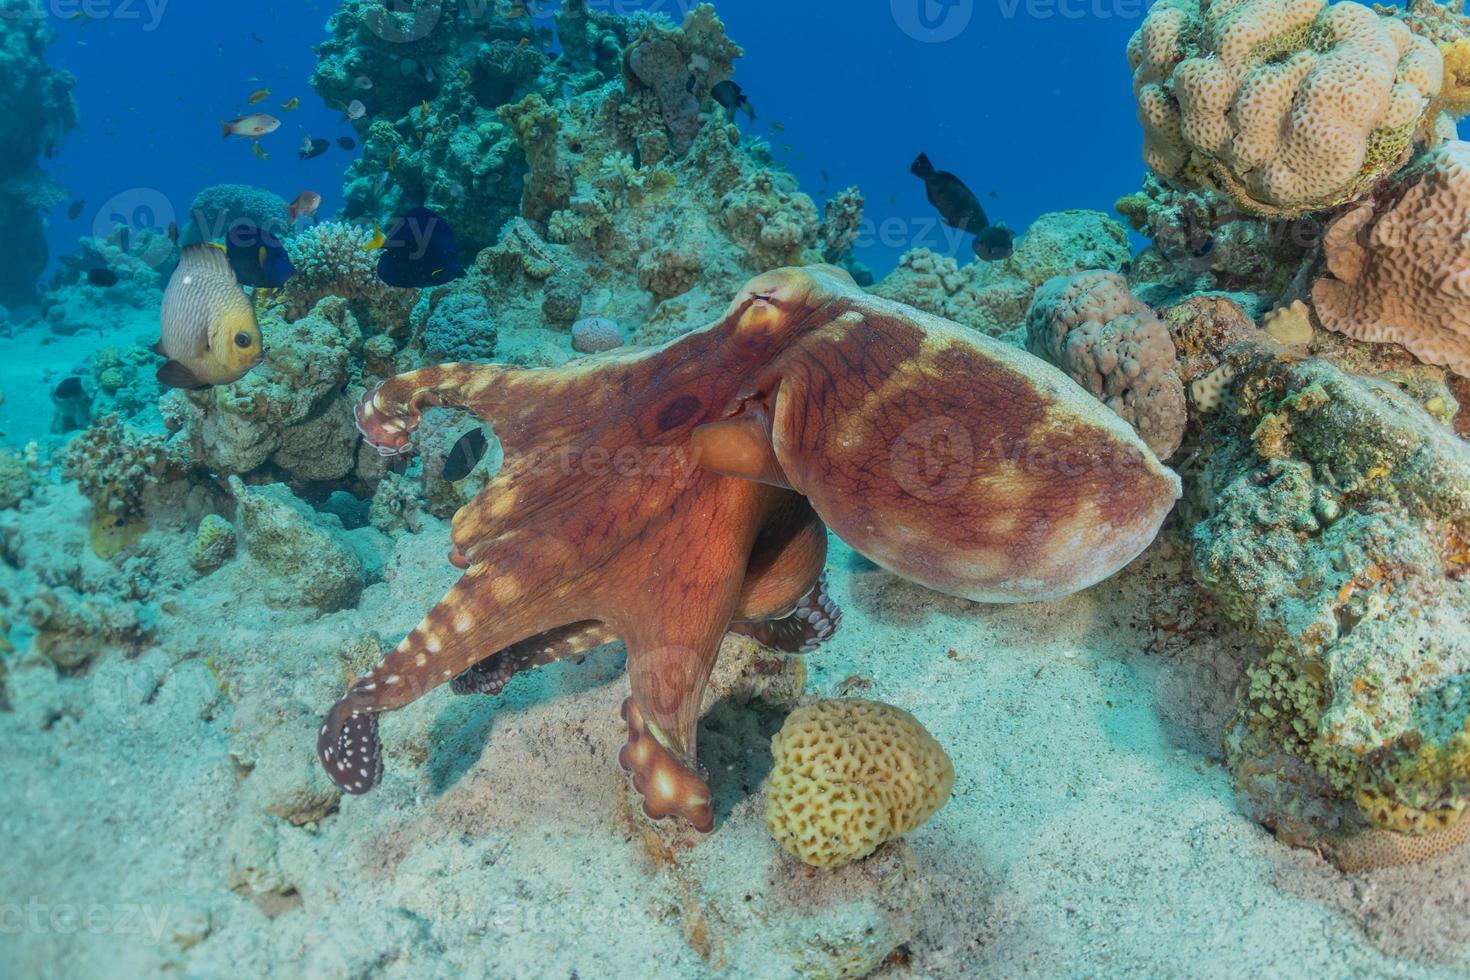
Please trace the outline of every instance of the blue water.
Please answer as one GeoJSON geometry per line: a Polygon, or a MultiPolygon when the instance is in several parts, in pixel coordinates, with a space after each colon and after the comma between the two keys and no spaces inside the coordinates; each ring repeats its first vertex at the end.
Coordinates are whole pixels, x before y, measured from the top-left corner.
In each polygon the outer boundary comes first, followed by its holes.
{"type": "MultiPolygon", "coordinates": [[[[1042,212],[1072,208],[1110,209],[1115,198],[1137,189],[1143,170],[1124,46],[1143,15],[1140,0],[808,0],[724,0],[716,5],[733,38],[747,49],[735,75],[759,113],[745,131],[763,137],[818,202],[852,183],[862,187],[871,224],[856,253],[881,275],[909,248],[922,245],[969,258],[968,246],[945,237],[908,166],[920,150],[971,185],[994,220],[1020,230],[1042,212]]],[[[77,221],[67,220],[65,203],[51,214],[50,244],[53,257],[74,250],[78,237],[112,227],[118,214],[142,208],[181,211],[201,188],[226,181],[261,185],[289,200],[305,188],[324,194],[323,217],[340,207],[342,174],[352,156],[334,148],[321,158],[301,162],[295,153],[305,137],[353,135],[307,85],[333,4],[319,0],[240,3],[164,0],[46,0],[58,36],[50,61],[75,73],[82,128],[69,136],[48,168],[85,207],[77,221]],[[221,140],[218,122],[251,111],[247,96],[266,87],[273,92],[258,108],[279,116],[284,126],[262,143],[270,159],[256,159],[248,140],[221,140]],[[300,109],[285,113],[279,106],[296,96],[300,109]],[[97,17],[70,19],[81,9],[94,10],[97,17]]],[[[622,11],[650,8],[680,19],[693,0],[595,0],[591,6],[622,11]]]]}

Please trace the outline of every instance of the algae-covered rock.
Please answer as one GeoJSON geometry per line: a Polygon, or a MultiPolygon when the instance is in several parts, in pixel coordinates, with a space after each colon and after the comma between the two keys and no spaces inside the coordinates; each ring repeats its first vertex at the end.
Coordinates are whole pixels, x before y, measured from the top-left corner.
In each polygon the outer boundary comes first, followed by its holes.
{"type": "Polygon", "coordinates": [[[229,482],[237,501],[240,539],[249,556],[270,576],[262,586],[271,606],[311,606],[325,613],[354,605],[363,588],[366,572],[361,558],[283,484],[248,488],[236,477],[229,482]]]}
{"type": "Polygon", "coordinates": [[[1464,625],[1470,594],[1470,446],[1395,383],[1347,374],[1325,361],[1293,356],[1267,338],[1245,337],[1218,343],[1207,306],[1171,316],[1185,349],[1212,348],[1218,367],[1203,355],[1187,358],[1186,381],[1205,369],[1228,380],[1215,410],[1201,415],[1200,473],[1186,498],[1196,523],[1192,532],[1196,577],[1229,616],[1249,627],[1260,642],[1228,741],[1230,760],[1258,816],[1299,836],[1369,821],[1385,829],[1419,834],[1454,821],[1470,800],[1470,632],[1464,625]]]}

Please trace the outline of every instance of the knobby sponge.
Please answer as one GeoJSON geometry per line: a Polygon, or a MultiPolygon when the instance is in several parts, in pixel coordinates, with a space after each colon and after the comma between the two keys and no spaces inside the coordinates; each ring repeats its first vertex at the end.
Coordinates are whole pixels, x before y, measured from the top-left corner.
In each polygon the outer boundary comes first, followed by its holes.
{"type": "Polygon", "coordinates": [[[952,763],[940,745],[911,714],[888,705],[862,699],[836,699],[807,704],[793,712],[771,742],[774,762],[768,785],[767,824],[780,846],[811,866],[837,867],[867,856],[886,841],[914,830],[949,800],[954,778],[952,763]]]}
{"type": "Polygon", "coordinates": [[[1329,5],[1323,0],[1160,0],[1130,41],[1128,53],[1145,141],[1145,162],[1159,175],[1189,187],[1211,187],[1225,193],[1250,214],[1294,216],[1343,204],[1406,163],[1417,130],[1441,92],[1445,59],[1432,41],[1416,35],[1401,21],[1349,0],[1329,5]]]}
{"type": "Polygon", "coordinates": [[[1034,295],[1026,320],[1026,346],[1032,353],[1050,360],[1130,424],[1160,459],[1165,459],[1180,446],[1186,423],[1185,399],[1175,351],[1169,332],[1152,310],[1134,297],[1124,277],[1110,271],[1091,271],[1049,279],[1034,295]]]}
{"type": "Polygon", "coordinates": [[[1401,344],[1423,361],[1447,366],[1456,373],[1470,378],[1470,143],[1456,141],[1442,144],[1405,175],[1406,187],[1379,210],[1365,201],[1345,211],[1329,225],[1322,241],[1330,275],[1318,280],[1312,291],[1313,306],[1324,328],[1367,342],[1401,344]]]}

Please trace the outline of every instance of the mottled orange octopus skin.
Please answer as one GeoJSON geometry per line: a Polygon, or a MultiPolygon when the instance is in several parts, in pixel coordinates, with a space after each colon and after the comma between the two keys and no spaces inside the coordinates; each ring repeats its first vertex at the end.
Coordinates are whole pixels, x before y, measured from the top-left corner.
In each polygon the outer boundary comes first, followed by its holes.
{"type": "Polygon", "coordinates": [[[696,713],[723,634],[734,625],[765,639],[824,635],[836,622],[818,582],[825,556],[825,526],[880,565],[937,590],[986,602],[1028,601],[1068,594],[1112,574],[1147,547],[1179,493],[1179,483],[1125,424],[1071,381],[1041,361],[937,318],[866,294],[841,269],[782,269],[749,282],[719,322],[655,350],[585,360],[554,370],[451,363],[395,377],[364,398],[357,417],[364,435],[384,453],[405,451],[425,405],[460,405],[493,424],[507,461],[489,486],[454,517],[455,561],[467,570],[456,586],[374,671],[353,684],[322,726],[318,749],[328,773],[347,792],[366,792],[382,774],[376,714],[403,706],[453,677],[471,689],[498,690],[513,672],[615,637],[626,643],[632,696],[623,711],[630,737],[620,756],[652,817],[678,815],[704,831],[714,825],[710,794],[695,757],[696,713]]]}

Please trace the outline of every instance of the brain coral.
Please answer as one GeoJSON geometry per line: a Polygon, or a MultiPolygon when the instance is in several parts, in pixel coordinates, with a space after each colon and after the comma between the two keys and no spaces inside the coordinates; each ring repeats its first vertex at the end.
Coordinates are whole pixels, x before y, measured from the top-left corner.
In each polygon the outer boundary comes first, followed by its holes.
{"type": "Polygon", "coordinates": [[[1177,356],[1167,328],[1150,309],[1134,297],[1122,275],[1106,271],[1091,271],[1051,279],[1036,292],[1026,318],[1028,350],[1056,364],[1136,428],[1159,458],[1166,458],[1176,450],[1183,436],[1186,419],[1183,385],[1177,372],[1177,356]]]}
{"type": "Polygon", "coordinates": [[[1160,0],[1130,41],[1128,52],[1145,140],[1144,157],[1154,172],[1188,186],[1207,186],[1223,191],[1250,213],[1287,217],[1342,204],[1402,165],[1411,150],[1413,136],[1443,86],[1444,59],[1433,43],[1412,33],[1403,23],[1348,0],[1328,6],[1325,0],[1160,0]]]}
{"type": "Polygon", "coordinates": [[[1400,343],[1423,361],[1450,366],[1459,375],[1470,377],[1470,216],[1470,143],[1456,141],[1440,145],[1406,176],[1406,187],[1380,211],[1367,203],[1358,204],[1337,217],[1328,227],[1323,243],[1330,274],[1314,284],[1311,298],[1324,327],[1363,341],[1400,343]]]}
{"type": "Polygon", "coordinates": [[[782,847],[813,867],[836,867],[869,855],[884,842],[916,829],[948,800],[954,780],[953,766],[943,749],[912,715],[891,706],[859,698],[819,701],[794,710],[772,741],[774,762],[768,786],[767,821],[770,831],[782,847]]]}

